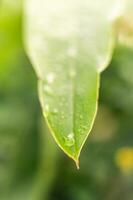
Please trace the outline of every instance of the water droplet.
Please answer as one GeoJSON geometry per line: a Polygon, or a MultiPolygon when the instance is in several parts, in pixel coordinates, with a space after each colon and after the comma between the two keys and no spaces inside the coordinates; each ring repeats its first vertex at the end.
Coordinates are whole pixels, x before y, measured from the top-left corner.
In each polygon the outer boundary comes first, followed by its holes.
{"type": "Polygon", "coordinates": [[[55,79],[55,75],[53,73],[49,73],[46,78],[48,83],[51,84],[53,83],[55,79]]]}
{"type": "Polygon", "coordinates": [[[73,133],[70,133],[68,136],[64,137],[65,141],[65,145],[69,147],[73,146],[75,142],[74,135],[73,133]]]}
{"type": "Polygon", "coordinates": [[[55,114],[59,113],[57,112],[59,111],[55,108],[56,109],[53,109],[52,113],[55,114]]]}
{"type": "Polygon", "coordinates": [[[80,135],[84,135],[84,130],[80,127],[78,130],[78,132],[80,135]]]}
{"type": "Polygon", "coordinates": [[[87,128],[87,126],[83,125],[82,124],[82,129],[86,130],[87,128]]]}
{"type": "Polygon", "coordinates": [[[49,95],[53,94],[52,93],[51,89],[49,85],[44,85],[44,92],[45,92],[49,95]]]}

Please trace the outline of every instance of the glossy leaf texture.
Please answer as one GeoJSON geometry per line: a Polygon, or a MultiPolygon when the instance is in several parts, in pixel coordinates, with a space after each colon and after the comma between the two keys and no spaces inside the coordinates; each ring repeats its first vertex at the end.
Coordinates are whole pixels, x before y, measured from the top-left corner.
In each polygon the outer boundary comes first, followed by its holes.
{"type": "Polygon", "coordinates": [[[54,138],[63,151],[78,164],[79,155],[83,145],[92,127],[96,113],[99,88],[99,80],[100,74],[108,65],[111,60],[115,37],[113,27],[113,22],[121,13],[123,8],[123,4],[121,0],[90,0],[86,1],[72,0],[37,0],[25,0],[25,18],[24,22],[25,26],[25,41],[27,52],[30,58],[39,80],[39,95],[44,115],[54,138]]]}

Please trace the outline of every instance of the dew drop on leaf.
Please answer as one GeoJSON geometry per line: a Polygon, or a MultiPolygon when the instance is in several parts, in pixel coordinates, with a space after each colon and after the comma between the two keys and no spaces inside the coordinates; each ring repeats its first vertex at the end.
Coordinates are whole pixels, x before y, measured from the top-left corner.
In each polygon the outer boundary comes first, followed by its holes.
{"type": "Polygon", "coordinates": [[[53,109],[52,113],[55,114],[59,113],[57,112],[59,111],[55,108],[56,109],[53,109]]]}
{"type": "Polygon", "coordinates": [[[85,130],[87,130],[87,126],[83,125],[82,124],[82,129],[85,130]]]}
{"type": "Polygon", "coordinates": [[[50,87],[50,86],[45,84],[44,87],[44,92],[49,95],[52,95],[52,91],[50,87]]]}
{"type": "Polygon", "coordinates": [[[64,137],[65,141],[65,145],[70,147],[74,145],[75,141],[73,132],[72,134],[71,132],[68,136],[64,137]]]}
{"type": "Polygon", "coordinates": [[[48,84],[52,84],[54,82],[55,78],[55,77],[54,73],[49,73],[46,78],[46,79],[48,83],[48,84]]]}

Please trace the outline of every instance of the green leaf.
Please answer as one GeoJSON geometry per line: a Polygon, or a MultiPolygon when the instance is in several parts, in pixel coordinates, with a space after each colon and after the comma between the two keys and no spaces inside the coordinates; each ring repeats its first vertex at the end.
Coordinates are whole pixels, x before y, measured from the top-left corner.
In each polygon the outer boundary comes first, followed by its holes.
{"type": "Polygon", "coordinates": [[[47,78],[54,76],[55,80],[53,84],[49,84],[46,80],[39,80],[39,94],[44,115],[47,120],[54,137],[56,141],[63,150],[72,158],[77,160],[79,155],[79,151],[81,148],[92,126],[93,120],[95,116],[97,105],[98,90],[97,90],[99,82],[99,76],[97,72],[92,68],[89,69],[89,66],[86,65],[86,70],[82,70],[82,64],[78,63],[78,69],[76,72],[77,74],[74,79],[73,76],[70,78],[73,72],[66,70],[61,74],[60,72],[46,75],[47,78]]]}
{"type": "Polygon", "coordinates": [[[83,1],[73,0],[51,0],[47,1],[39,0],[27,0],[25,4],[25,38],[27,51],[37,75],[39,79],[39,95],[44,115],[52,132],[53,136],[58,144],[65,153],[78,163],[79,155],[82,147],[92,127],[97,109],[97,103],[99,87],[99,80],[100,72],[104,70],[108,65],[112,56],[114,41],[113,20],[121,14],[123,4],[122,1],[116,0],[83,1]]]}

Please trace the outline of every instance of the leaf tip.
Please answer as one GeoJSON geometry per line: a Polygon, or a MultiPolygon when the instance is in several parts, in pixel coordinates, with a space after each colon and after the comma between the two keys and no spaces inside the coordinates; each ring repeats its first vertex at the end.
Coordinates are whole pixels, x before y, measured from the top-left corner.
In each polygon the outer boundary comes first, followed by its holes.
{"type": "Polygon", "coordinates": [[[78,171],[80,168],[79,159],[77,160],[75,160],[76,166],[78,171]]]}

